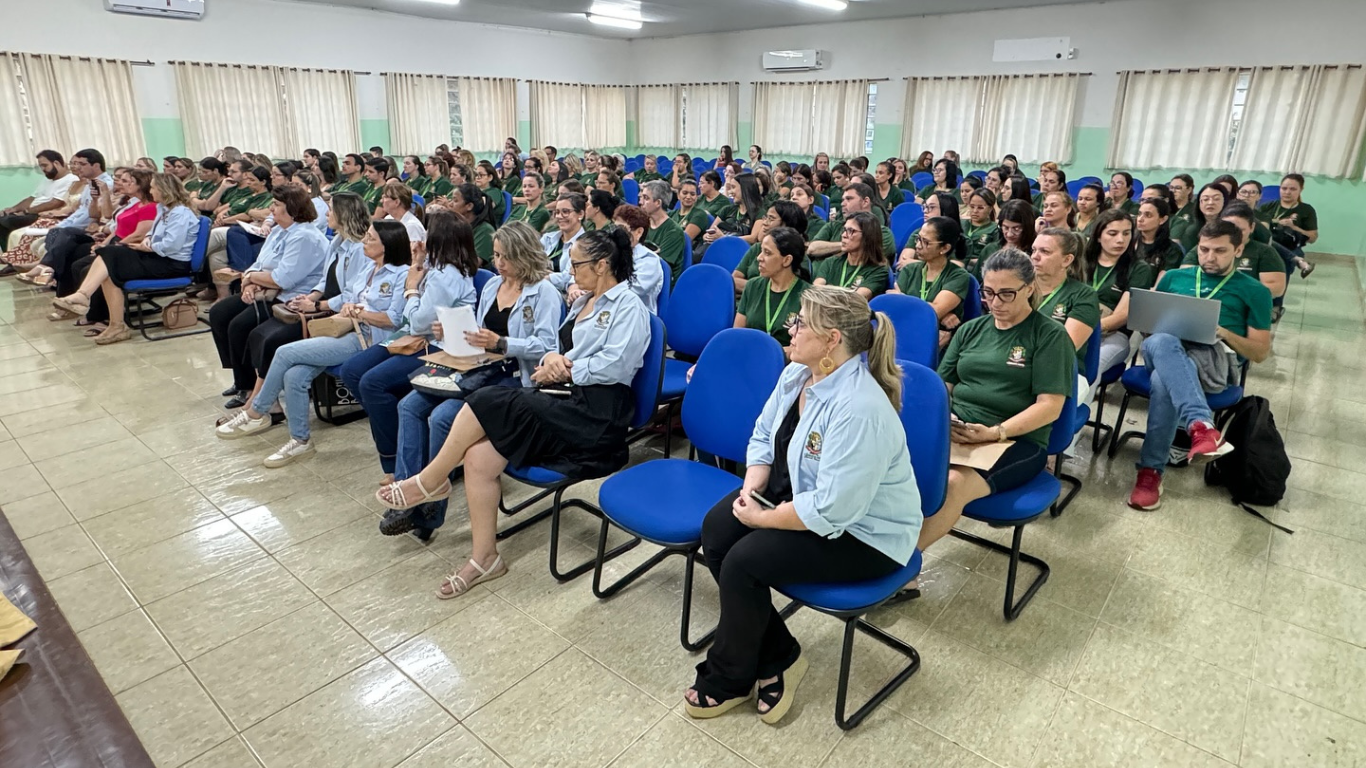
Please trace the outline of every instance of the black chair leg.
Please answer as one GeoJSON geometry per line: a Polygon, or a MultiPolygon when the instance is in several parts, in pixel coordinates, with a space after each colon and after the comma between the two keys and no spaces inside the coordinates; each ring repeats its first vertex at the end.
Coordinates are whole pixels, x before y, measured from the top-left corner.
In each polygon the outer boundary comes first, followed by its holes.
{"type": "Polygon", "coordinates": [[[843,730],[850,730],[856,727],[904,683],[919,670],[921,661],[918,652],[913,646],[867,622],[860,616],[844,618],[845,625],[835,713],[836,724],[843,730]],[[846,717],[847,694],[852,662],[854,639],[857,630],[910,659],[910,664],[904,668],[850,716],[846,717]]]}
{"type": "Polygon", "coordinates": [[[1080,491],[1083,483],[1081,479],[1066,473],[1062,469],[1065,459],[1064,455],[1060,454],[1055,457],[1054,473],[1056,478],[1070,486],[1069,490],[1054,501],[1050,508],[1051,517],[1059,517],[1080,491]]]}
{"type": "Polygon", "coordinates": [[[1120,409],[1116,420],[1107,454],[1109,458],[1114,458],[1122,444],[1133,437],[1143,435],[1143,431],[1131,431],[1121,433],[1129,402],[1132,395],[1127,389],[1121,402],[1120,409]]]}
{"type": "Polygon", "coordinates": [[[608,600],[672,555],[682,555],[685,559],[685,570],[680,628],[680,644],[690,652],[700,651],[712,642],[715,634],[715,627],[696,641],[689,639],[695,565],[700,556],[698,545],[686,547],[666,547],[631,571],[605,587],[601,584],[603,568],[610,554],[605,547],[611,523],[604,515],[600,530],[594,564],[592,589],[595,597],[608,600]]]}
{"type": "MultiPolygon", "coordinates": [[[[551,531],[549,561],[549,569],[552,576],[559,582],[569,581],[594,569],[599,558],[593,557],[566,570],[561,571],[558,560],[560,517],[564,509],[581,509],[601,518],[603,513],[595,506],[579,499],[562,500],[562,493],[569,487],[565,485],[557,489],[551,511],[551,531]]],[[[638,546],[643,539],[633,536],[631,539],[605,553],[604,559],[612,559],[638,546]]]]}
{"type": "Polygon", "coordinates": [[[1103,411],[1107,387],[1102,385],[1098,390],[1095,402],[1096,406],[1093,420],[1087,423],[1093,428],[1093,438],[1092,442],[1093,456],[1098,455],[1112,431],[1110,427],[1103,422],[1103,411]]]}
{"type": "Polygon", "coordinates": [[[1024,525],[1016,525],[1014,531],[1012,545],[1008,547],[991,540],[956,529],[951,529],[950,533],[960,539],[1009,556],[1009,564],[1006,589],[1003,607],[1003,615],[1007,621],[1014,621],[1048,579],[1050,574],[1050,569],[1047,563],[1041,559],[1020,551],[1024,525]],[[1021,561],[1036,567],[1040,571],[1034,580],[1017,601],[1014,596],[1018,566],[1021,561]]]}

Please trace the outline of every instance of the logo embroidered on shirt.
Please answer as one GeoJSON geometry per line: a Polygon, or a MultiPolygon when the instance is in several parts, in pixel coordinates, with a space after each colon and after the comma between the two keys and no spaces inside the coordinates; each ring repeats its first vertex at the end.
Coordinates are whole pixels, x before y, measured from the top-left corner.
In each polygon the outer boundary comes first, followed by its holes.
{"type": "Polygon", "coordinates": [[[379,296],[390,296],[392,293],[392,285],[387,282],[382,282],[379,287],[379,296]]]}
{"type": "Polygon", "coordinates": [[[1026,359],[1026,355],[1024,347],[1020,346],[1015,346],[1010,350],[1008,358],[1006,362],[1008,366],[1021,368],[1025,367],[1026,359]]]}
{"type": "Polygon", "coordinates": [[[1062,321],[1067,319],[1067,308],[1063,305],[1059,304],[1054,306],[1052,313],[1052,318],[1056,320],[1062,321]]]}
{"type": "Polygon", "coordinates": [[[1243,257],[1240,261],[1240,268],[1245,268],[1251,266],[1251,259],[1248,257],[1243,257]]]}
{"type": "Polygon", "coordinates": [[[534,308],[530,305],[523,306],[522,317],[525,324],[534,324],[534,308]]]}
{"type": "Polygon", "coordinates": [[[599,329],[606,329],[610,318],[610,310],[604,310],[599,313],[596,319],[596,327],[599,329]]]}
{"type": "Polygon", "coordinates": [[[805,451],[808,457],[816,460],[820,459],[822,444],[822,437],[819,432],[813,431],[808,434],[805,445],[805,451]]]}
{"type": "Polygon", "coordinates": [[[860,288],[863,282],[863,276],[861,275],[856,277],[849,288],[856,289],[860,288]]]}

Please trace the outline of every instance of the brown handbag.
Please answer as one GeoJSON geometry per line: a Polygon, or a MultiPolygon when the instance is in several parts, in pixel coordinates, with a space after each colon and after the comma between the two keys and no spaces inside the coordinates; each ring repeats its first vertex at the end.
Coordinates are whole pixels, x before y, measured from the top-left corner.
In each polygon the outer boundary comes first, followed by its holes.
{"type": "Polygon", "coordinates": [[[199,312],[197,302],[191,299],[182,297],[173,301],[162,309],[162,328],[167,331],[180,331],[195,327],[199,321],[198,316],[199,312]]]}
{"type": "Polygon", "coordinates": [[[307,337],[322,337],[341,338],[358,330],[354,319],[337,315],[331,315],[324,317],[307,320],[307,337]]]}
{"type": "Polygon", "coordinates": [[[410,335],[406,335],[392,340],[384,345],[388,352],[393,355],[410,355],[427,350],[428,342],[423,336],[410,335]]]}

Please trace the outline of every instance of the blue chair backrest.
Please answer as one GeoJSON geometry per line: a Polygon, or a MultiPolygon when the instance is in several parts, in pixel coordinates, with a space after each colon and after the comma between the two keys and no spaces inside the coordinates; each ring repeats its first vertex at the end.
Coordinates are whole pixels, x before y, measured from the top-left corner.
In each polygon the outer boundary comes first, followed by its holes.
{"type": "Polygon", "coordinates": [[[1048,440],[1047,451],[1048,455],[1056,455],[1065,452],[1070,446],[1073,441],[1078,430],[1075,423],[1078,416],[1076,401],[1077,397],[1076,382],[1077,376],[1074,356],[1070,371],[1070,379],[1072,383],[1071,393],[1067,396],[1058,419],[1051,426],[1048,440]]]}
{"type": "Polygon", "coordinates": [[[1039,190],[1039,186],[1037,180],[1033,178],[1026,177],[1026,180],[1031,189],[1037,191],[1039,190]]]}
{"type": "Polygon", "coordinates": [[[663,280],[657,300],[657,309],[656,314],[662,318],[666,316],[668,306],[671,293],[672,274],[672,270],[669,264],[662,259],[659,259],[663,274],[663,280]]]}
{"type": "Polygon", "coordinates": [[[828,209],[824,207],[818,206],[814,206],[813,209],[818,217],[824,220],[829,220],[828,209]]]}
{"type": "Polygon", "coordinates": [[[949,466],[949,399],[947,389],[943,381],[934,370],[911,361],[898,360],[903,371],[901,419],[920,496],[924,514],[931,517],[943,505],[946,494],[949,466]]]}
{"type": "Polygon", "coordinates": [[[1143,182],[1136,178],[1133,181],[1131,192],[1131,199],[1135,201],[1140,200],[1142,191],[1145,187],[1143,182]]]}
{"type": "Polygon", "coordinates": [[[657,170],[663,175],[667,175],[672,172],[672,166],[673,160],[671,157],[663,155],[657,155],[657,170]]]}
{"type": "Polygon", "coordinates": [[[629,174],[641,170],[644,162],[633,159],[628,159],[624,165],[624,171],[629,174]]]}
{"type": "Polygon", "coordinates": [[[425,198],[421,195],[413,192],[413,202],[416,206],[420,206],[425,207],[426,203],[425,198]]]}
{"type": "Polygon", "coordinates": [[[773,166],[771,162],[767,160],[761,160],[760,163],[766,168],[771,170],[773,166]]]}
{"type": "Polygon", "coordinates": [[[476,273],[473,280],[476,292],[476,296],[481,296],[484,288],[488,281],[495,276],[494,272],[490,270],[481,268],[476,273]]]}
{"type": "Polygon", "coordinates": [[[700,450],[743,464],[746,458],[747,446],[762,408],[773,391],[785,365],[782,348],[773,337],[759,330],[729,328],[716,335],[700,356],[684,397],[682,408],[683,425],[691,442],[700,450]]]}
{"type": "Polygon", "coordinates": [[[917,189],[934,183],[934,179],[932,173],[921,171],[912,175],[912,182],[917,189]]]}
{"type": "Polygon", "coordinates": [[[1075,200],[1080,191],[1086,184],[1080,180],[1074,180],[1067,182],[1066,187],[1069,195],[1075,200]]]}
{"type": "Polygon", "coordinates": [[[664,318],[672,348],[685,355],[698,357],[711,339],[721,331],[733,326],[735,313],[734,281],[731,272],[712,264],[698,264],[684,271],[675,284],[668,313],[664,318]]]}
{"type": "Polygon", "coordinates": [[[984,311],[980,293],[980,284],[975,276],[969,275],[969,291],[964,303],[964,322],[980,317],[984,311]]]}
{"type": "Polygon", "coordinates": [[[985,182],[985,180],[987,175],[986,171],[978,170],[967,172],[967,176],[975,177],[985,182]]]}
{"type": "Polygon", "coordinates": [[[694,244],[691,236],[684,230],[685,248],[683,258],[682,271],[686,271],[693,262],[693,256],[694,244]]]}
{"type": "Polygon", "coordinates": [[[1263,204],[1279,201],[1280,197],[1279,191],[1280,189],[1279,185],[1268,185],[1263,187],[1260,203],[1263,204]]]}
{"type": "Polygon", "coordinates": [[[750,247],[749,243],[737,236],[725,236],[714,241],[707,249],[704,255],[702,263],[707,264],[714,264],[721,267],[729,272],[734,272],[750,247]]]}
{"type": "Polygon", "coordinates": [[[500,225],[507,222],[511,214],[513,206],[512,196],[508,191],[503,191],[502,193],[504,200],[504,206],[502,218],[500,222],[500,225]]]}
{"type": "Polygon", "coordinates": [[[639,183],[633,179],[623,179],[622,182],[623,195],[625,200],[632,205],[638,205],[639,195],[639,183]]]}
{"type": "Polygon", "coordinates": [[[889,227],[893,233],[896,249],[898,253],[903,249],[911,233],[922,225],[924,220],[924,212],[922,206],[911,202],[898,205],[891,212],[889,227]]]}
{"type": "Polygon", "coordinates": [[[819,205],[819,207],[829,210],[831,208],[829,198],[826,194],[820,193],[815,193],[816,201],[819,205]]]}
{"type": "Polygon", "coordinates": [[[634,410],[631,429],[635,430],[643,428],[651,421],[658,409],[659,397],[663,379],[664,357],[667,339],[664,325],[657,315],[649,315],[651,337],[644,356],[641,368],[637,371],[632,383],[632,391],[634,398],[634,410]]]}
{"type": "Polygon", "coordinates": [[[1102,334],[1100,324],[1096,324],[1087,343],[1084,359],[1084,375],[1087,381],[1094,384],[1097,380],[1100,373],[1099,369],[1100,359],[1101,338],[1102,334]]]}
{"type": "Polygon", "coordinates": [[[908,360],[930,368],[937,367],[938,351],[938,317],[932,306],[918,297],[887,293],[876,297],[869,303],[872,310],[885,313],[889,317],[896,332],[895,358],[899,360],[908,360]]]}
{"type": "Polygon", "coordinates": [[[192,273],[197,274],[202,270],[206,258],[208,242],[212,227],[212,220],[202,215],[199,219],[199,228],[190,261],[192,273]]]}
{"type": "Polygon", "coordinates": [[[1084,176],[1077,180],[1084,186],[1085,185],[1091,183],[1098,183],[1103,185],[1103,181],[1099,177],[1093,176],[1084,176]]]}

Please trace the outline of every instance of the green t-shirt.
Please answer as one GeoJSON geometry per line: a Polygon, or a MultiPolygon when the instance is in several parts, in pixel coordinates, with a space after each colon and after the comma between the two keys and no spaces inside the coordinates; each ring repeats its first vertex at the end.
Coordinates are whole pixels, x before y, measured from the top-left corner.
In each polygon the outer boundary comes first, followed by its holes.
{"type": "Polygon", "coordinates": [[[1129,199],[1117,207],[1132,216],[1137,216],[1140,206],[1139,202],[1133,200],[1133,199],[1129,199]]]}
{"type": "Polygon", "coordinates": [[[682,213],[681,209],[670,211],[669,217],[682,228],[686,228],[689,223],[699,228],[700,233],[705,232],[709,229],[711,221],[709,213],[699,204],[695,204],[686,214],[682,213]]]}
{"type": "Polygon", "coordinates": [[[1041,191],[1032,196],[1032,200],[1031,201],[1032,205],[1036,211],[1041,211],[1047,194],[1041,191]]]}
{"type": "Polygon", "coordinates": [[[740,272],[746,280],[752,281],[760,275],[759,267],[757,261],[758,256],[762,248],[761,242],[756,242],[749,247],[738,264],[735,271],[740,272]]]}
{"type": "Polygon", "coordinates": [[[928,184],[921,188],[916,194],[922,201],[926,199],[932,194],[936,192],[949,192],[961,205],[961,193],[959,189],[945,190],[937,189],[934,184],[928,184]]]}
{"type": "Polygon", "coordinates": [[[812,211],[808,216],[807,226],[805,232],[805,236],[808,242],[814,240],[828,222],[812,211]]]}
{"type": "Polygon", "coordinates": [[[828,285],[853,289],[864,288],[869,289],[874,297],[886,292],[889,284],[890,269],[886,266],[878,265],[853,266],[849,264],[846,254],[840,253],[818,262],[815,268],[815,279],[824,279],[828,285]]]}
{"type": "Polygon", "coordinates": [[[1295,226],[1302,230],[1315,231],[1319,228],[1316,211],[1313,206],[1302,201],[1299,205],[1291,208],[1284,208],[1279,201],[1274,201],[1262,206],[1258,212],[1260,218],[1274,229],[1279,226],[1276,222],[1288,216],[1295,216],[1295,226]]]}
{"type": "Polygon", "coordinates": [[[506,207],[506,201],[501,188],[487,187],[479,190],[487,196],[492,207],[493,215],[493,220],[497,225],[501,225],[506,207]]]}
{"type": "Polygon", "coordinates": [[[949,291],[959,297],[959,305],[950,313],[961,321],[970,287],[970,276],[966,270],[950,261],[935,279],[927,285],[925,281],[925,262],[916,261],[902,268],[898,274],[896,284],[899,291],[904,294],[918,297],[931,304],[942,291],[949,291]]]}
{"type": "Polygon", "coordinates": [[[1169,224],[1171,238],[1177,242],[1185,242],[1185,238],[1190,228],[1194,226],[1195,222],[1194,215],[1197,208],[1192,200],[1170,217],[1169,224]]]}
{"type": "MultiPolygon", "coordinates": [[[[1095,272],[1087,282],[1096,293],[1100,304],[1112,310],[1118,305],[1125,291],[1120,290],[1116,283],[1118,276],[1115,272],[1115,267],[1106,267],[1097,265],[1095,272]]],[[[1128,288],[1138,288],[1147,289],[1152,287],[1156,279],[1156,271],[1141,259],[1135,258],[1131,264],[1128,276],[1128,288]]]]}
{"type": "MultiPolygon", "coordinates": [[[[206,182],[196,182],[199,186],[191,191],[197,194],[201,202],[209,200],[217,191],[222,184],[221,182],[209,186],[206,182]]],[[[224,194],[225,198],[229,192],[225,192],[224,194]]],[[[219,204],[223,203],[222,197],[219,204]]]]}
{"type": "Polygon", "coordinates": [[[963,235],[967,244],[968,252],[966,256],[965,265],[971,275],[980,276],[981,266],[990,255],[1000,248],[999,225],[994,220],[980,226],[974,226],[965,218],[962,223],[963,235]]]}
{"type": "Polygon", "coordinates": [[[508,221],[520,221],[525,222],[538,232],[542,232],[550,219],[549,213],[544,205],[538,203],[535,209],[530,209],[525,205],[515,205],[508,221]]]}
{"type": "Polygon", "coordinates": [[[251,192],[243,186],[236,186],[225,189],[220,197],[219,205],[230,205],[235,201],[244,198],[253,196],[251,192]]]}
{"type": "Polygon", "coordinates": [[[874,188],[875,203],[887,211],[891,211],[897,206],[905,202],[904,194],[900,188],[894,185],[890,185],[887,197],[881,197],[880,192],[874,188]]]}
{"type": "Polygon", "coordinates": [[[333,186],[332,190],[332,194],[336,194],[342,192],[349,192],[357,194],[363,197],[370,191],[372,186],[368,179],[361,176],[356,182],[348,182],[343,179],[333,186]]]}
{"type": "MultiPolygon", "coordinates": [[[[1284,274],[1284,261],[1272,246],[1253,241],[1246,244],[1242,253],[1236,261],[1236,269],[1260,281],[1260,274],[1266,272],[1284,274]]],[[[1198,253],[1192,249],[1184,258],[1181,266],[1198,266],[1198,253]]]]}
{"type": "Polygon", "coordinates": [[[434,179],[429,187],[429,193],[424,193],[424,195],[429,201],[436,197],[446,197],[450,195],[454,188],[454,184],[446,177],[440,177],[434,179]]]}
{"type": "MultiPolygon", "coordinates": [[[[1070,277],[1054,292],[1040,297],[1037,313],[1055,320],[1064,325],[1070,319],[1075,319],[1093,329],[1100,323],[1100,313],[1098,300],[1095,292],[1085,283],[1070,277]]],[[[1076,352],[1079,370],[1083,369],[1088,340],[1076,352]]]]}
{"type": "Polygon", "coordinates": [[[1270,228],[1264,223],[1259,221],[1251,237],[1251,240],[1258,243],[1270,245],[1272,238],[1270,228]]]}
{"type": "Polygon", "coordinates": [[[662,224],[657,227],[651,227],[647,235],[648,242],[653,245],[659,255],[669,266],[672,272],[672,278],[671,285],[675,283],[683,270],[684,260],[692,255],[684,253],[686,246],[685,234],[679,224],[666,218],[662,224]]]}
{"type": "Polygon", "coordinates": [[[521,177],[514,175],[502,180],[502,189],[515,197],[520,195],[522,184],[521,177]]]}
{"type": "Polygon", "coordinates": [[[367,186],[362,196],[367,205],[369,211],[373,214],[378,207],[383,195],[383,186],[372,185],[367,180],[367,186]]]}
{"type": "Polygon", "coordinates": [[[415,176],[408,179],[404,182],[414,193],[421,196],[425,199],[428,197],[428,192],[433,182],[433,178],[426,176],[415,176]]]}
{"type": "Polygon", "coordinates": [[[737,215],[737,207],[723,195],[718,195],[714,200],[708,201],[703,195],[698,197],[694,209],[700,209],[705,212],[724,221],[734,220],[737,215]]]}
{"type": "Polygon", "coordinates": [[[658,173],[641,170],[634,173],[633,176],[634,180],[639,184],[643,184],[646,182],[656,180],[661,180],[664,178],[658,173]]]}
{"type": "Polygon", "coordinates": [[[1236,269],[1225,278],[1205,274],[1197,266],[1168,271],[1156,287],[1157,291],[1175,294],[1217,299],[1221,304],[1219,325],[1227,330],[1240,336],[1247,336],[1249,328],[1268,331],[1271,326],[1272,299],[1270,291],[1256,278],[1236,269]]]}
{"type": "Polygon", "coordinates": [[[183,184],[186,190],[192,194],[198,191],[203,185],[203,183],[197,179],[191,179],[191,180],[183,184]]]}
{"type": "Polygon", "coordinates": [[[492,265],[493,257],[493,241],[494,227],[487,222],[481,220],[473,229],[473,236],[476,253],[486,265],[492,265]]]}
{"type": "Polygon", "coordinates": [[[271,204],[273,197],[271,191],[266,191],[253,195],[246,189],[242,190],[249,193],[237,197],[229,204],[228,215],[233,216],[239,215],[251,210],[255,210],[265,208],[271,204]]]}
{"type": "MultiPolygon", "coordinates": [[[[950,411],[965,422],[993,426],[1011,418],[1033,405],[1040,394],[1070,395],[1076,383],[1072,371],[1075,357],[1072,342],[1062,326],[1037,312],[1031,312],[1023,321],[1005,330],[997,329],[993,315],[988,314],[963,324],[952,338],[938,367],[939,376],[953,386],[950,411]]],[[[1028,440],[1046,448],[1051,425],[1045,425],[1015,439],[1028,440]]]]}
{"type": "Polygon", "coordinates": [[[1157,271],[1178,268],[1181,264],[1184,257],[1184,250],[1175,242],[1169,242],[1167,248],[1160,254],[1153,254],[1153,258],[1149,258],[1149,244],[1139,243],[1139,255],[1152,263],[1158,264],[1157,271]]]}
{"type": "MultiPolygon", "coordinates": [[[[837,219],[832,218],[829,222],[823,222],[823,225],[814,237],[810,238],[810,242],[840,242],[843,228],[845,222],[843,218],[837,219]]],[[[884,257],[891,261],[895,255],[895,239],[888,227],[882,225],[882,241],[884,257]]]]}
{"type": "Polygon", "coordinates": [[[785,292],[770,291],[770,280],[764,277],[756,277],[749,280],[738,302],[736,313],[746,318],[746,327],[765,331],[786,348],[791,342],[788,325],[800,310],[800,296],[811,284],[798,278],[785,292]]]}

